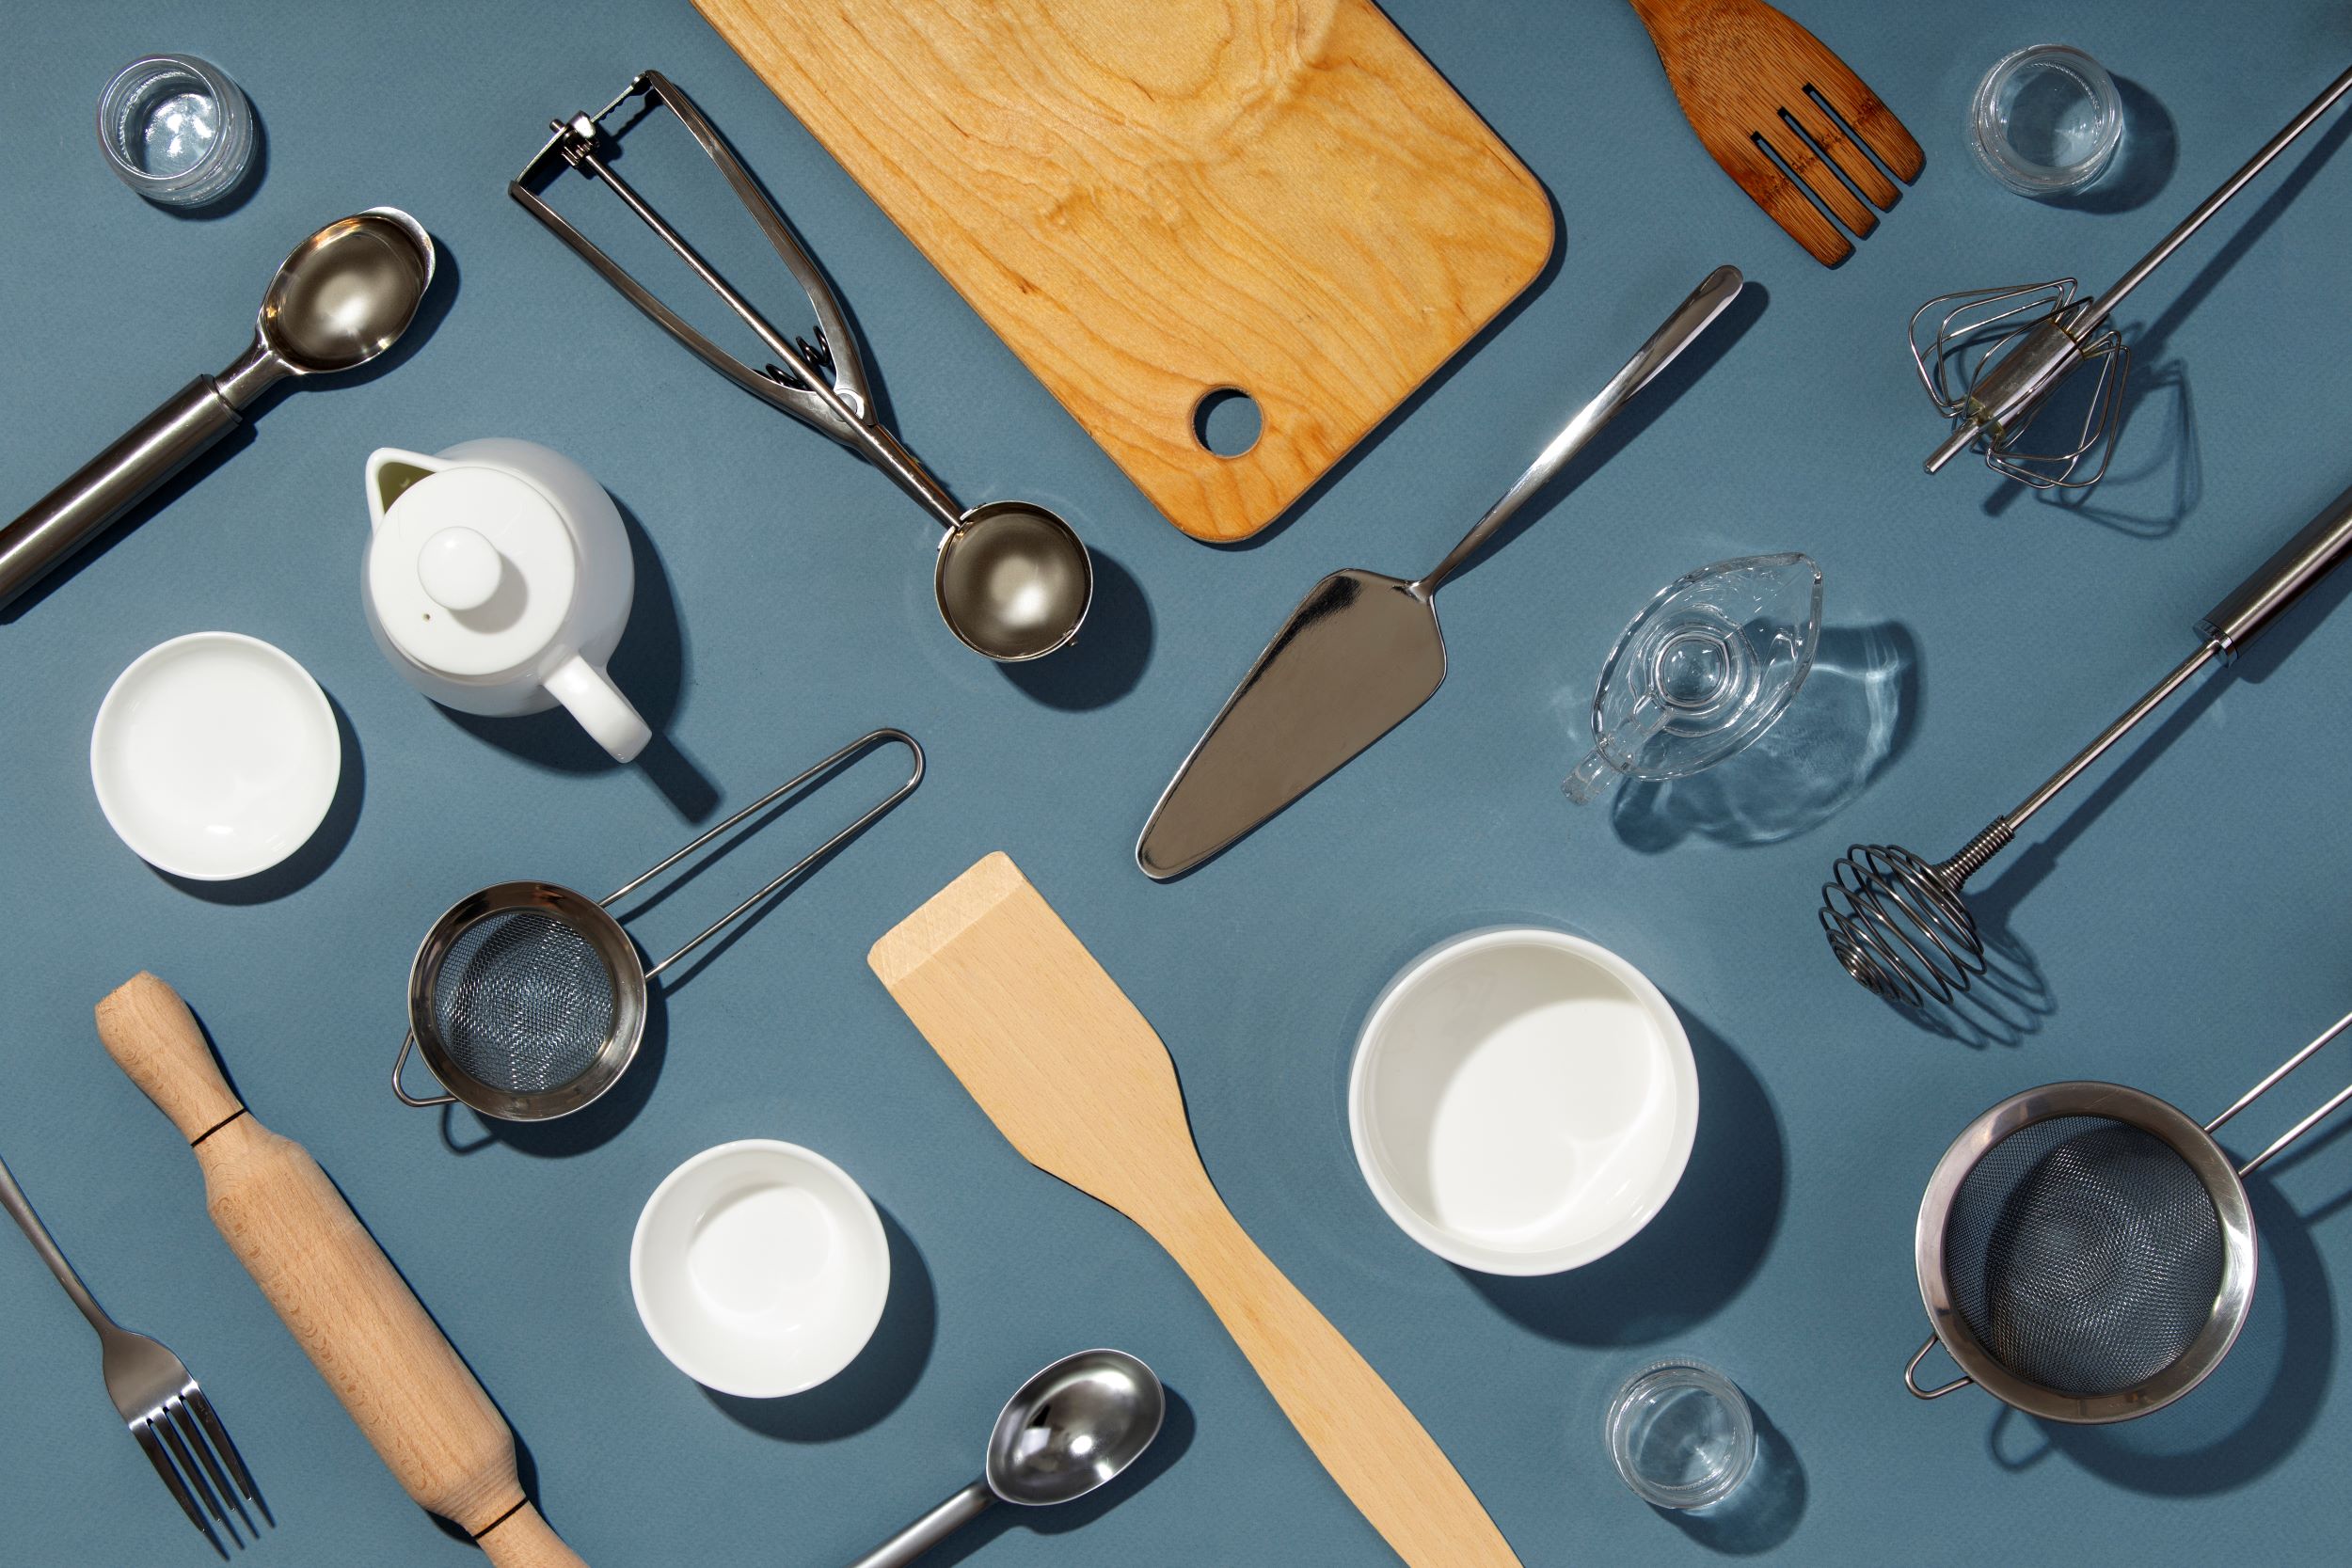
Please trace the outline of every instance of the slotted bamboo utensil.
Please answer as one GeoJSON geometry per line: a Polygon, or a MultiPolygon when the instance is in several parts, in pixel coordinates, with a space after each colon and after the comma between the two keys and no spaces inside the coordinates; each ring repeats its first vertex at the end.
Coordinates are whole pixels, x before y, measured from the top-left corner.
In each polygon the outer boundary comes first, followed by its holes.
{"type": "Polygon", "coordinates": [[[1806,29],[1761,0],[1629,0],[1652,39],[1677,98],[1708,152],[1766,213],[1821,263],[1835,265],[1854,248],[1838,223],[1857,235],[1868,235],[1878,221],[1870,204],[1891,210],[1899,191],[1864,149],[1907,183],[1921,172],[1924,154],[1909,132],[1861,79],[1806,29]]]}
{"type": "Polygon", "coordinates": [[[1007,855],[988,855],[881,939],[868,953],[872,969],[957,1077],[1025,1159],[1135,1219],[1190,1276],[1317,1458],[1399,1556],[1414,1568],[1518,1568],[1515,1555],[1453,1465],[1393,1391],[1247,1235],[1216,1191],[1195,1148],[1171,1058],[1150,1024],[1007,855]]]}
{"type": "Polygon", "coordinates": [[[467,1530],[497,1568],[586,1568],[537,1513],[519,1485],[512,1435],[485,1393],[324,1171],[301,1146],[262,1127],[225,1081],[183,1000],[164,981],[141,972],[96,1006],[98,1032],[109,1054],[189,1140],[204,1175],[209,1211],[221,1233],[395,1478],[416,1502],[467,1530]]]}

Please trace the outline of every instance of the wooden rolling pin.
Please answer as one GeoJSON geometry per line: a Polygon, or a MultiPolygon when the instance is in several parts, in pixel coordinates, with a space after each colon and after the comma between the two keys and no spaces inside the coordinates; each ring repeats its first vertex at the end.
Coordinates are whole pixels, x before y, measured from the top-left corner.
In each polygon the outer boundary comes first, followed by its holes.
{"type": "Polygon", "coordinates": [[[465,1528],[498,1568],[586,1568],[543,1520],[520,1489],[512,1434],[481,1386],[326,1174],[302,1146],[262,1127],[225,1082],[191,1013],[171,986],[142,972],[96,1005],[97,1029],[108,1053],[190,1141],[205,1177],[209,1211],[221,1233],[390,1471],[416,1503],[465,1528]]]}

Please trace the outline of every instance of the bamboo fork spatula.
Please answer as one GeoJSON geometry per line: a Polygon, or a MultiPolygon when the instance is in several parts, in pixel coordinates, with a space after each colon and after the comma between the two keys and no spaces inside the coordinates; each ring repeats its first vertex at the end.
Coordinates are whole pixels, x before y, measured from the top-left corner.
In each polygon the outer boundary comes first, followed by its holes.
{"type": "Polygon", "coordinates": [[[946,1063],[1025,1158],[1135,1219],[1190,1276],[1325,1468],[1410,1568],[1518,1568],[1517,1558],[1453,1465],[1394,1392],[1246,1234],[1217,1194],[1197,1153],[1170,1056],[1150,1024],[1008,857],[996,852],[973,866],[880,940],[868,954],[871,967],[946,1063]]]}
{"type": "Polygon", "coordinates": [[[1838,225],[1857,235],[1869,234],[1878,220],[1871,205],[1889,210],[1899,193],[1868,153],[1907,183],[1917,178],[1924,156],[1915,138],[1860,78],[1807,30],[1761,0],[1629,0],[1654,42],[1673,90],[1707,151],[1766,213],[1821,263],[1834,265],[1851,254],[1853,245],[1838,225]]]}

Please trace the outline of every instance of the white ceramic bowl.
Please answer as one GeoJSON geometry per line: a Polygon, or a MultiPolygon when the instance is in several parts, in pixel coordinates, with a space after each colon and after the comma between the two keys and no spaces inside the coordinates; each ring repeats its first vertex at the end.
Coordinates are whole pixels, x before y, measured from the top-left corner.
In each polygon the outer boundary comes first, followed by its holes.
{"type": "Polygon", "coordinates": [[[1432,949],[1398,974],[1374,1006],[1359,1037],[1349,1083],[1350,1132],[1363,1178],[1391,1219],[1425,1248],[1463,1267],[1499,1275],[1539,1275],[1575,1268],[1605,1255],[1640,1230],[1663,1206],[1683,1173],[1696,1131],[1699,1085],[1688,1039],[1670,1004],[1640,972],[1610,951],[1569,934],[1534,927],[1472,931],[1432,949]]]}
{"type": "Polygon", "coordinates": [[[99,804],[110,826],[129,847],[160,870],[194,880],[224,880],[251,876],[285,861],[315,832],[334,800],[342,752],[335,716],[322,689],[297,661],[271,644],[241,634],[214,631],[178,637],[150,649],[121,673],[101,705],[91,736],[90,767],[99,804]]]}
{"type": "Polygon", "coordinates": [[[878,1213],[858,1184],[828,1159],[791,1143],[755,1138],[716,1146],[683,1163],[658,1186],[641,1212],[630,1250],[630,1277],[637,1311],[655,1345],[681,1370],[716,1391],[750,1398],[771,1398],[805,1391],[840,1372],[866,1344],[879,1322],[890,1285],[888,1248],[878,1213]]]}

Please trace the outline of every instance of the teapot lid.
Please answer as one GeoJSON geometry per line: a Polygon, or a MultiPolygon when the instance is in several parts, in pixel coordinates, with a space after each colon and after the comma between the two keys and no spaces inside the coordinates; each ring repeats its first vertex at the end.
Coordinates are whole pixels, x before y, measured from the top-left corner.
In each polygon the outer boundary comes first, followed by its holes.
{"type": "Polygon", "coordinates": [[[392,501],[372,537],[366,570],[367,590],[378,623],[398,650],[419,665],[447,678],[479,681],[532,662],[561,634],[575,595],[580,562],[570,529],[553,504],[536,486],[502,468],[459,464],[417,480],[392,501]]]}

